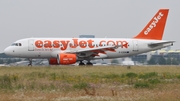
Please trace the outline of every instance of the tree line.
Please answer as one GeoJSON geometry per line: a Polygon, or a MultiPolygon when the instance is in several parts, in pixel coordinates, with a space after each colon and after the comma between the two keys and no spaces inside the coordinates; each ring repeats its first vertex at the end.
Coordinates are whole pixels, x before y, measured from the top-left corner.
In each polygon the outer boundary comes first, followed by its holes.
{"type": "Polygon", "coordinates": [[[7,54],[2,53],[0,53],[0,58],[14,58],[6,55],[7,54]]]}
{"type": "Polygon", "coordinates": [[[15,59],[17,58],[3,58],[5,59],[1,58],[0,59],[0,64],[8,64],[18,62],[23,60],[19,58],[15,59]]]}
{"type": "Polygon", "coordinates": [[[152,57],[151,58],[148,62],[149,65],[179,65],[180,63],[180,58],[176,58],[168,57],[166,58],[162,56],[158,58],[152,57]]]}

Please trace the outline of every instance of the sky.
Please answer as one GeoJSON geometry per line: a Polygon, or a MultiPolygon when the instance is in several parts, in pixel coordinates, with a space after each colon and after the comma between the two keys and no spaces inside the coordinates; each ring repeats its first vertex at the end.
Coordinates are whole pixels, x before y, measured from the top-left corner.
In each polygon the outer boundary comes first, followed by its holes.
{"type": "Polygon", "coordinates": [[[179,45],[180,33],[180,0],[126,0],[0,0],[0,46],[0,52],[3,52],[3,50],[17,40],[24,38],[35,37],[55,37],[59,38],[70,37],[68,38],[77,37],[83,34],[85,35],[88,34],[94,35],[99,38],[107,37],[108,38],[131,38],[137,35],[145,26],[160,8],[170,8],[169,13],[164,33],[163,40],[173,40],[177,42],[172,47],[172,49],[180,49],[179,45]]]}

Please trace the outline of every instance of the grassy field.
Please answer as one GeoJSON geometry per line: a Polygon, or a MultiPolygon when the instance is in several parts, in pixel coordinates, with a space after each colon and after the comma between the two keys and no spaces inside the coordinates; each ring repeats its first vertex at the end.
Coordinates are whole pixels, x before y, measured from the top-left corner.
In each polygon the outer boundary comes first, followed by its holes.
{"type": "Polygon", "coordinates": [[[90,66],[85,67],[81,66],[82,67],[74,66],[54,66],[50,67],[0,67],[0,101],[61,101],[180,101],[180,66],[132,66],[129,68],[121,66],[100,66],[88,67],[90,66]]]}

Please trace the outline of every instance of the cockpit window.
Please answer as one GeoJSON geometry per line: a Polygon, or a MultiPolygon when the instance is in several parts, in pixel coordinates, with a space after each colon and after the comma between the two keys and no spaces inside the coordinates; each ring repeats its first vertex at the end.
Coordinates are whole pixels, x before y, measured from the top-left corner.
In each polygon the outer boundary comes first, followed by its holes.
{"type": "Polygon", "coordinates": [[[16,43],[14,43],[10,46],[16,46],[16,43]]]}
{"type": "Polygon", "coordinates": [[[14,43],[10,46],[22,46],[22,44],[20,43],[14,43]]]}

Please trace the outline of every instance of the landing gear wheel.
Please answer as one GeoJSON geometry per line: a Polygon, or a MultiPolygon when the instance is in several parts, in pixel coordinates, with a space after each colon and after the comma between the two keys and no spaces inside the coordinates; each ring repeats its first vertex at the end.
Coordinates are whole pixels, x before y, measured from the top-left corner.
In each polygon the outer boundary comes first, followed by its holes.
{"type": "Polygon", "coordinates": [[[28,66],[32,66],[32,59],[29,59],[29,63],[28,66]]]}
{"type": "Polygon", "coordinates": [[[94,65],[90,62],[87,62],[86,65],[88,66],[92,66],[94,65]]]}
{"type": "Polygon", "coordinates": [[[80,60],[79,66],[84,66],[85,64],[81,61],[80,60]]]}

